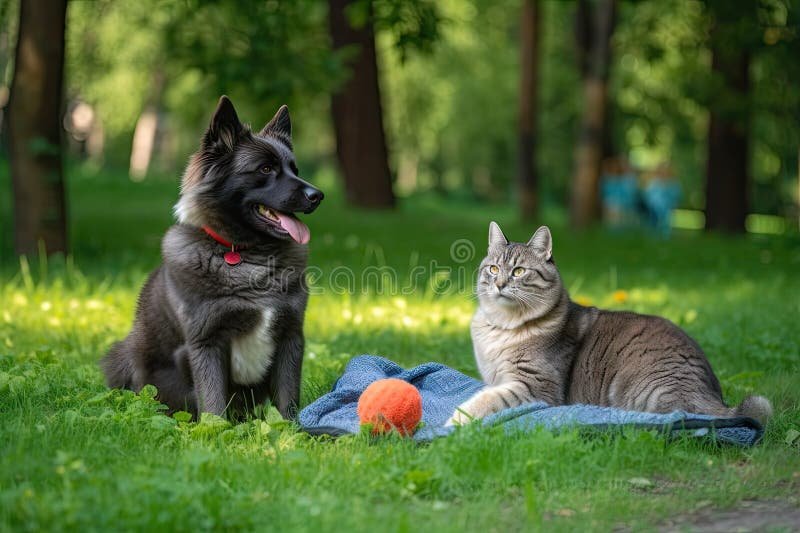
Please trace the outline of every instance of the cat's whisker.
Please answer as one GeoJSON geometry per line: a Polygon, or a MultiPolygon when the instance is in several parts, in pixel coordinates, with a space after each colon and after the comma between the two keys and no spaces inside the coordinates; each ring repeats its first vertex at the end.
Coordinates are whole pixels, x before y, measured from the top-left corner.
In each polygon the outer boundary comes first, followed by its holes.
{"type": "Polygon", "coordinates": [[[519,291],[514,291],[509,293],[511,297],[518,301],[525,307],[533,309],[537,304],[541,304],[546,302],[546,300],[536,295],[528,293],[523,293],[519,291]]]}

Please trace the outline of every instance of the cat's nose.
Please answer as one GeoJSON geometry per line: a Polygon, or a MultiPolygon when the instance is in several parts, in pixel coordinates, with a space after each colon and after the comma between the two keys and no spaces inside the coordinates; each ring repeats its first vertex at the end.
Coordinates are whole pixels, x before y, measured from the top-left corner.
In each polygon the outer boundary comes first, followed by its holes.
{"type": "Polygon", "coordinates": [[[501,291],[506,285],[506,283],[502,281],[498,280],[495,281],[495,286],[497,287],[498,291],[501,291]]]}

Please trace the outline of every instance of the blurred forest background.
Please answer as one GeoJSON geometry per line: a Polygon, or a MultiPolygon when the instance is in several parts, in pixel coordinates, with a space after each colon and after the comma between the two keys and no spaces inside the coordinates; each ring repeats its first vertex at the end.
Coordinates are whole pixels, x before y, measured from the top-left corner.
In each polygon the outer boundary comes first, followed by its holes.
{"type": "Polygon", "coordinates": [[[42,242],[49,252],[68,251],[64,179],[90,174],[102,180],[175,180],[193,151],[220,94],[229,94],[243,118],[266,121],[283,102],[291,107],[300,170],[329,192],[334,188],[352,205],[389,210],[409,196],[431,195],[462,203],[491,203],[518,211],[521,218],[569,223],[576,228],[592,226],[604,215],[614,223],[614,176],[635,176],[635,189],[665,179],[673,186],[665,208],[679,207],[673,225],[729,231],[797,232],[800,208],[800,3],[796,0],[581,0],[569,2],[538,0],[173,0],[0,0],[0,85],[2,168],[10,160],[10,180],[3,180],[2,208],[13,206],[14,250],[34,254],[42,242]]]}

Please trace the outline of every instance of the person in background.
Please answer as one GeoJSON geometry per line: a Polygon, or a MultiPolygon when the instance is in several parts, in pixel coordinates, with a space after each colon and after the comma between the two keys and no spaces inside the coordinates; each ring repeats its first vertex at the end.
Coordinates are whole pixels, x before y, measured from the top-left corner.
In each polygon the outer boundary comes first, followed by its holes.
{"type": "Polygon", "coordinates": [[[641,193],[641,198],[645,210],[647,223],[662,236],[668,236],[671,229],[671,213],[678,204],[681,194],[680,183],[675,177],[670,164],[666,162],[659,165],[654,171],[644,174],[641,193]]]}
{"type": "Polygon", "coordinates": [[[603,161],[601,183],[601,194],[603,210],[603,219],[608,226],[617,230],[638,225],[639,219],[639,197],[636,175],[624,154],[616,156],[607,158],[603,161]]]}

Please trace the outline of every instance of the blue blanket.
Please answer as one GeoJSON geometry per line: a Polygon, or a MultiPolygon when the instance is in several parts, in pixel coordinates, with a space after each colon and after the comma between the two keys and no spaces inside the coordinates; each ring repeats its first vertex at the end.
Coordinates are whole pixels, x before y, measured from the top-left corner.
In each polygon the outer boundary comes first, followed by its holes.
{"type": "MultiPolygon", "coordinates": [[[[439,363],[426,363],[408,370],[382,357],[365,355],[352,358],[330,392],[301,410],[298,421],[304,430],[313,434],[341,435],[360,432],[357,411],[358,398],[367,386],[376,380],[393,377],[405,380],[414,385],[421,393],[423,405],[423,426],[414,434],[414,440],[425,441],[447,435],[456,429],[443,425],[458,406],[484,387],[483,383],[439,363]]],[[[746,417],[722,418],[680,411],[664,414],[628,411],[615,408],[586,405],[550,406],[540,401],[507,409],[483,419],[485,425],[503,424],[509,431],[523,431],[542,426],[548,429],[583,427],[606,429],[625,426],[660,430],[677,436],[683,434],[706,438],[712,441],[744,446],[755,445],[763,435],[763,429],[757,421],[746,417]]]]}

